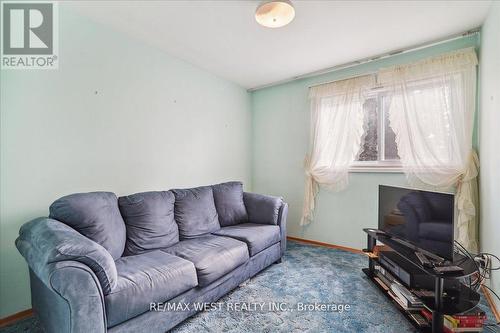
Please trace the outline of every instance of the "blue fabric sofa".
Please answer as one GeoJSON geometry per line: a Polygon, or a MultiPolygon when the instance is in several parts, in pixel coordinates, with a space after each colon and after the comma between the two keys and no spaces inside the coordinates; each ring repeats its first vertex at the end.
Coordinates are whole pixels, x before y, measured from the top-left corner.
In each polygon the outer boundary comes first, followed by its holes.
{"type": "Polygon", "coordinates": [[[78,193],[60,198],[51,205],[49,217],[38,218],[23,225],[15,244],[29,265],[33,309],[46,332],[165,332],[197,312],[193,303],[214,302],[249,278],[273,263],[280,262],[286,248],[286,221],[288,206],[281,198],[244,192],[240,182],[230,182],[211,186],[165,191],[140,193],[118,198],[111,192],[78,193]]]}

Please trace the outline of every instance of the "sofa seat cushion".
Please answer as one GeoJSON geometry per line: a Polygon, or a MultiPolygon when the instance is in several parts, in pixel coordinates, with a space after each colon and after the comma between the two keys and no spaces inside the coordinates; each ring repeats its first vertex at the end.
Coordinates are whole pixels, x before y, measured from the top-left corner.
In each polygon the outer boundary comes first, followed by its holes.
{"type": "Polygon", "coordinates": [[[118,277],[116,286],[105,298],[108,327],[113,326],[149,310],[151,302],[165,302],[186,291],[196,286],[197,282],[196,270],[192,262],[161,251],[157,250],[138,255],[122,257],[116,261],[116,266],[118,277]]]}
{"type": "Polygon", "coordinates": [[[178,225],[180,239],[187,239],[209,234],[214,231],[220,229],[217,211],[216,212],[212,187],[208,186],[186,189],[176,189],[172,190],[175,196],[175,202],[174,207],[175,219],[178,225]]]}
{"type": "Polygon", "coordinates": [[[199,286],[205,286],[216,280],[244,263],[249,259],[248,249],[245,243],[235,239],[231,238],[212,235],[209,235],[197,238],[181,241],[173,246],[162,250],[163,251],[188,260],[194,264],[197,273],[199,286]]]}
{"type": "Polygon", "coordinates": [[[61,198],[52,203],[49,209],[51,218],[58,220],[68,225],[83,235],[96,242],[109,251],[114,260],[119,259],[122,255],[124,250],[126,238],[126,228],[118,207],[118,200],[115,194],[110,192],[93,192],[89,193],[78,193],[69,195],[61,198]]]}
{"type": "Polygon", "coordinates": [[[175,197],[171,191],[158,191],[156,192],[149,192],[139,193],[119,198],[118,200],[120,211],[127,227],[127,238],[125,248],[124,255],[137,255],[149,251],[171,246],[179,241],[178,227],[174,217],[174,205],[175,197]]]}
{"type": "Polygon", "coordinates": [[[217,235],[229,237],[245,242],[248,247],[250,256],[254,256],[256,254],[280,241],[280,227],[276,225],[270,225],[250,223],[244,223],[239,225],[224,227],[213,233],[217,235]]]}

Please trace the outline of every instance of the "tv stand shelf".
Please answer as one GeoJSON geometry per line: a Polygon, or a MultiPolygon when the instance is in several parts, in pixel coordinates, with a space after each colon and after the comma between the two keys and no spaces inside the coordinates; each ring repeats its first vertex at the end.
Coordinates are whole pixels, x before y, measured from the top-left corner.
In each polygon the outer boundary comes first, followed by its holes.
{"type": "Polygon", "coordinates": [[[397,253],[408,262],[427,274],[434,278],[434,297],[428,298],[420,298],[425,308],[432,312],[432,318],[431,327],[422,327],[417,324],[415,320],[411,317],[410,312],[401,307],[375,279],[375,267],[378,263],[378,258],[369,255],[369,267],[362,270],[374,283],[395,305],[398,309],[416,328],[422,332],[430,332],[437,333],[443,331],[443,316],[463,313],[475,307],[479,301],[480,297],[478,293],[465,285],[461,283],[449,283],[454,280],[470,276],[476,272],[477,268],[475,262],[471,259],[461,255],[455,254],[453,262],[447,264],[461,267],[464,271],[445,274],[440,274],[436,272],[431,268],[423,267],[414,253],[417,249],[396,240],[382,232],[375,229],[363,229],[367,234],[367,248],[363,251],[372,252],[378,240],[379,241],[397,253]]]}

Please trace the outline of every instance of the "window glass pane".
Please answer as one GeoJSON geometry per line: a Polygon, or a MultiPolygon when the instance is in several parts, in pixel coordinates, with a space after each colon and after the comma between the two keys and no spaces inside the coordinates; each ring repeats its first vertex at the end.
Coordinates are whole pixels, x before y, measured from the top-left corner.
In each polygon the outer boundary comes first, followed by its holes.
{"type": "Polygon", "coordinates": [[[386,99],[384,99],[384,142],[385,140],[384,159],[387,160],[399,160],[400,158],[398,154],[395,134],[391,127],[390,127],[388,107],[386,99]]]}
{"type": "Polygon", "coordinates": [[[358,161],[378,161],[378,126],[377,103],[377,98],[371,98],[366,100],[363,106],[364,110],[364,134],[361,141],[360,150],[358,161]]]}

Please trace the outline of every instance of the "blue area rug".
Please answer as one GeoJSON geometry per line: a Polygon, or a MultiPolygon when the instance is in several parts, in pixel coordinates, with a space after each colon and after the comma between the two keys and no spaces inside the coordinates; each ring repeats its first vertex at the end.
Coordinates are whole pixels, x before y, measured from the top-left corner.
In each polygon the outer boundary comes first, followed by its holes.
{"type": "MultiPolygon", "coordinates": [[[[289,242],[287,253],[281,264],[273,265],[218,301],[220,308],[205,311],[198,314],[177,326],[172,332],[178,333],[197,332],[371,332],[415,332],[413,327],[395,308],[361,271],[367,264],[367,258],[362,255],[339,250],[300,244],[295,242],[289,242]],[[314,303],[331,307],[328,309],[314,308],[314,303]],[[349,308],[339,312],[339,304],[349,308]]],[[[0,329],[0,333],[23,332],[41,332],[35,318],[28,318],[14,325],[0,329]]],[[[486,311],[490,322],[495,320],[486,302],[482,300],[479,306],[486,311]]],[[[485,331],[500,332],[497,328],[489,327],[485,331]]]]}

